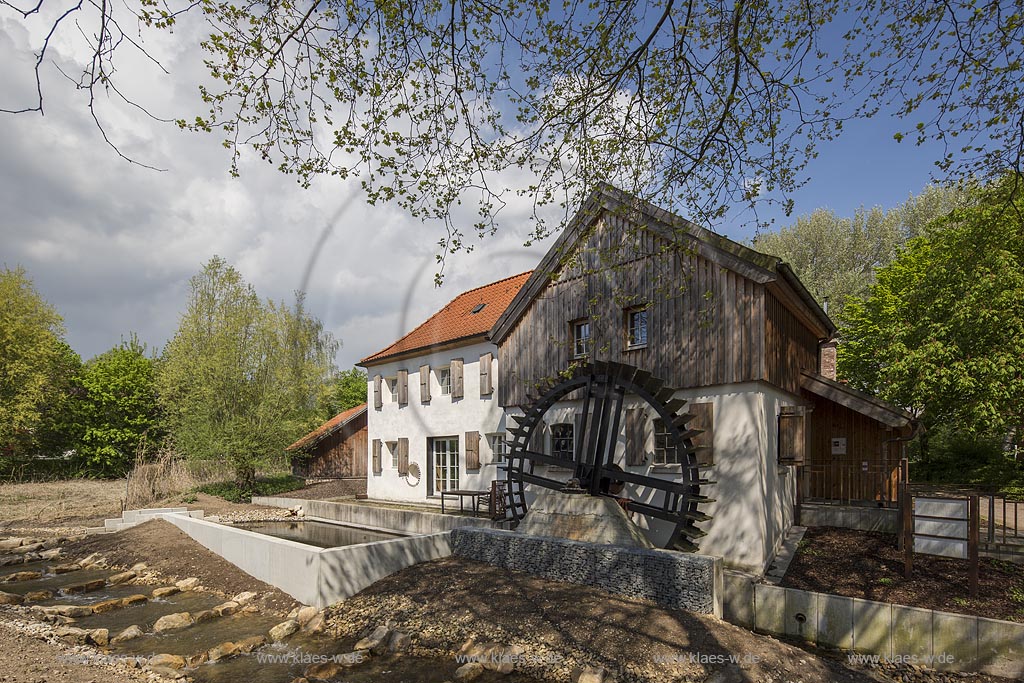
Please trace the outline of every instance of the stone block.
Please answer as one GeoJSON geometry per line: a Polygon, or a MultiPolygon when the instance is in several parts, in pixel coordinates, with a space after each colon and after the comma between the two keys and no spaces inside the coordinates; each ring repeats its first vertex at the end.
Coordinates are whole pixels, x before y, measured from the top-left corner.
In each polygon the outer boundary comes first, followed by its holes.
{"type": "Polygon", "coordinates": [[[853,598],[826,594],[818,594],[818,605],[817,643],[845,650],[853,649],[853,598]]]}
{"type": "Polygon", "coordinates": [[[980,618],[978,618],[978,664],[981,670],[990,675],[1019,680],[1024,679],[1024,624],[980,618]]]}
{"type": "Polygon", "coordinates": [[[734,572],[723,572],[723,617],[725,621],[750,629],[754,629],[754,585],[752,580],[745,575],[734,572]]]}
{"type": "Polygon", "coordinates": [[[768,584],[755,584],[755,630],[780,635],[785,635],[786,589],[768,584]]]}
{"type": "Polygon", "coordinates": [[[972,671],[978,662],[979,642],[978,638],[979,634],[978,617],[934,611],[932,622],[933,667],[940,670],[965,671],[972,671]]]}
{"type": "Polygon", "coordinates": [[[891,630],[892,620],[890,604],[854,598],[853,603],[853,633],[854,649],[858,652],[868,654],[875,654],[885,658],[890,658],[892,653],[891,640],[891,630]]]}
{"type": "Polygon", "coordinates": [[[784,628],[786,635],[812,643],[816,642],[818,617],[817,594],[812,592],[787,588],[785,595],[785,605],[784,628]]]}
{"type": "Polygon", "coordinates": [[[914,661],[927,662],[932,654],[932,610],[923,609],[893,604],[892,609],[892,656],[899,661],[914,661]]]}

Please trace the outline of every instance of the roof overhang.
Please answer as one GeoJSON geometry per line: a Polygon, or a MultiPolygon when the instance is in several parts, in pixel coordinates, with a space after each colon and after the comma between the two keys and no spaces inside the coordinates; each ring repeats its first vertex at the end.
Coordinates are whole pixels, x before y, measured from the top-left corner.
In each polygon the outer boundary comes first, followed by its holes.
{"type": "Polygon", "coordinates": [[[439,344],[423,346],[384,356],[368,359],[364,359],[356,363],[357,366],[367,368],[388,363],[426,355],[433,353],[457,348],[487,341],[487,333],[481,333],[452,340],[439,344]]]}
{"type": "Polygon", "coordinates": [[[915,420],[910,413],[878,398],[851,388],[839,382],[827,378],[816,373],[811,373],[804,371],[801,378],[801,385],[803,389],[817,396],[824,398],[893,428],[903,428],[911,425],[915,420]]]}

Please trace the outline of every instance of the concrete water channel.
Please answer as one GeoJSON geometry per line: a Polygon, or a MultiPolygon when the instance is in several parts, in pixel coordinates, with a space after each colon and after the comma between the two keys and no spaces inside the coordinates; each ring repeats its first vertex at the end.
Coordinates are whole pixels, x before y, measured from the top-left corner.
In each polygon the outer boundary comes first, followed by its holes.
{"type": "MultiPolygon", "coordinates": [[[[174,675],[185,676],[201,683],[288,683],[304,676],[311,661],[351,655],[356,641],[338,641],[326,634],[298,631],[280,642],[270,642],[269,631],[283,620],[283,616],[252,611],[216,613],[226,599],[207,591],[185,590],[166,595],[159,587],[109,582],[115,570],[95,568],[77,569],[58,560],[0,567],[0,591],[24,599],[23,606],[8,608],[31,613],[53,622],[57,634],[76,636],[105,656],[132,659],[146,666],[158,655],[178,655],[188,664],[174,675]],[[184,613],[195,616],[195,622],[179,631],[157,632],[157,621],[164,617],[184,613]],[[212,652],[227,642],[245,646],[238,654],[209,662],[212,652]],[[135,626],[142,635],[120,642],[116,636],[135,626]]],[[[439,683],[452,680],[459,664],[454,658],[441,660],[411,656],[402,652],[362,658],[362,662],[334,673],[328,680],[361,683],[388,681],[415,683],[439,683]]],[[[486,670],[476,681],[483,683],[535,683],[533,679],[514,673],[506,675],[486,670]]]]}
{"type": "Polygon", "coordinates": [[[238,528],[322,548],[342,547],[406,537],[408,534],[387,532],[333,523],[312,520],[296,521],[286,520],[284,521],[272,521],[254,522],[234,525],[238,528]]]}

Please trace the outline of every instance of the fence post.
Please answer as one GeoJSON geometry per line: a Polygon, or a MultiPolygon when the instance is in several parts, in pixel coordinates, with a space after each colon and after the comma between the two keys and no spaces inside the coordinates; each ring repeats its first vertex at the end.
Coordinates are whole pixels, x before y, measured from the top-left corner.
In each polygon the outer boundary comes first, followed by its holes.
{"type": "Polygon", "coordinates": [[[978,495],[971,495],[969,499],[968,531],[969,584],[971,597],[976,597],[978,593],[979,581],[979,546],[980,504],[978,495]]]}
{"type": "Polygon", "coordinates": [[[913,535],[913,502],[909,487],[909,482],[904,481],[901,488],[903,533],[904,565],[904,575],[907,579],[911,578],[913,566],[913,552],[914,548],[913,535]]]}

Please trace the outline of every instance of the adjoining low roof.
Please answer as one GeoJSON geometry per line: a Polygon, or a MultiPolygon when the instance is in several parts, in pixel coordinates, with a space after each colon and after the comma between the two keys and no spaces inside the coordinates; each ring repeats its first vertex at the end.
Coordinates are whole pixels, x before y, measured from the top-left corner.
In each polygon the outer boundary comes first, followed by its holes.
{"type": "Polygon", "coordinates": [[[818,374],[804,371],[801,380],[801,387],[818,396],[825,398],[894,428],[901,428],[910,425],[914,418],[910,413],[876,397],[854,389],[846,385],[818,374]]]}
{"type": "Polygon", "coordinates": [[[367,410],[367,403],[363,403],[338,414],[311,432],[307,434],[286,448],[285,451],[305,450],[314,446],[321,441],[342,428],[367,410]]]}
{"type": "Polygon", "coordinates": [[[597,186],[552,245],[519,294],[489,332],[491,340],[499,345],[518,323],[531,303],[550,282],[574,247],[585,235],[603,211],[613,211],[625,208],[645,219],[645,228],[671,242],[683,241],[704,257],[751,280],[774,287],[778,295],[784,295],[796,308],[805,310],[807,320],[827,338],[836,333],[835,325],[788,266],[778,257],[762,253],[736,242],[606,183],[597,186]]]}
{"type": "Polygon", "coordinates": [[[485,336],[532,274],[531,270],[468,291],[456,297],[442,309],[403,337],[384,349],[361,360],[358,365],[367,366],[382,363],[397,357],[409,355],[413,352],[438,347],[485,336]]]}

